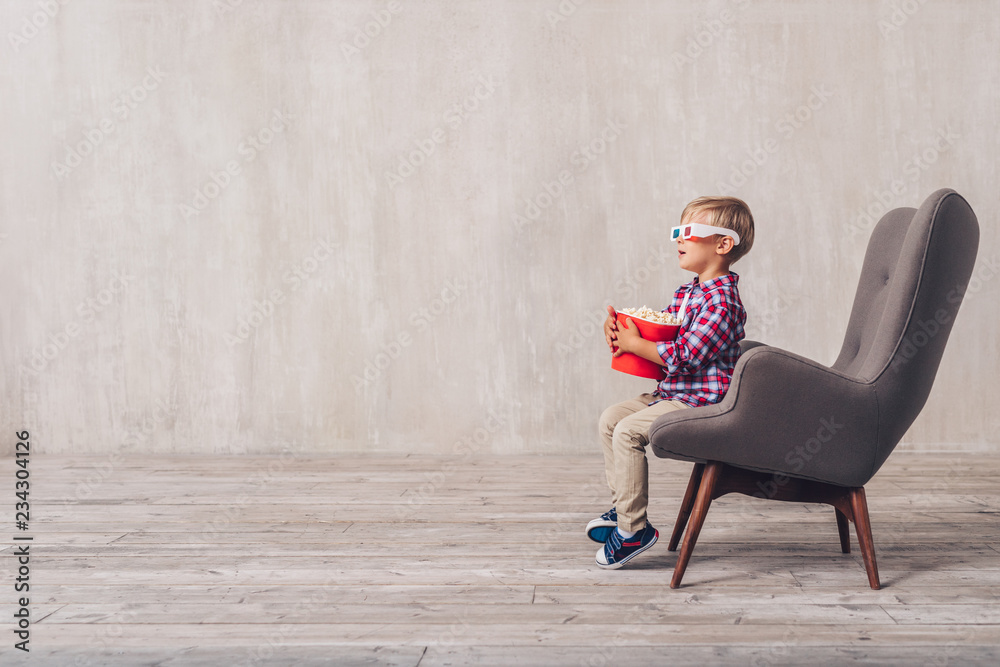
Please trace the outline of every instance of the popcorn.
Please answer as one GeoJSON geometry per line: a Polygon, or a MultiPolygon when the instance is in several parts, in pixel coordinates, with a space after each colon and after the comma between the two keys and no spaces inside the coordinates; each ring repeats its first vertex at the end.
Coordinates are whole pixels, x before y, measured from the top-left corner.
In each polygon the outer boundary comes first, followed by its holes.
{"type": "Polygon", "coordinates": [[[657,311],[651,309],[644,305],[640,308],[624,308],[619,311],[628,316],[648,321],[659,324],[670,325],[681,325],[681,320],[665,312],[657,311]]]}

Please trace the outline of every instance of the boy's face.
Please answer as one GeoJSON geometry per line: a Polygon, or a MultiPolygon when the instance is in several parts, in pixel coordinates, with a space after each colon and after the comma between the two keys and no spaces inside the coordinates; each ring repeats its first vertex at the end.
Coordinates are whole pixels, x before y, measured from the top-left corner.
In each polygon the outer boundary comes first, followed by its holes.
{"type": "MultiPolygon", "coordinates": [[[[702,239],[677,239],[679,265],[682,270],[694,272],[700,275],[715,266],[725,262],[725,247],[732,244],[732,239],[726,236],[718,235],[702,239]]],[[[709,211],[703,211],[689,216],[683,221],[681,225],[693,223],[709,224],[709,211]]]]}

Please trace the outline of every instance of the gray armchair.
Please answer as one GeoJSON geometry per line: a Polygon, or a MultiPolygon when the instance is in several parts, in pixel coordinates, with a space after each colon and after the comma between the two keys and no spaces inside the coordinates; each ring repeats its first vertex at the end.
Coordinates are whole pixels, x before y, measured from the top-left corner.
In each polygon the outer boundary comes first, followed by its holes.
{"type": "Polygon", "coordinates": [[[675,551],[690,518],[690,523],[670,586],[678,588],[712,500],[733,492],[774,500],[824,503],[834,506],[843,553],[850,553],[848,520],[854,524],[871,588],[880,588],[864,487],[882,465],[926,403],[948,337],[975,263],[979,239],[978,221],[966,200],[949,188],[934,192],[918,209],[900,208],[890,211],[878,222],[870,238],[843,346],[835,363],[829,367],[785,350],[746,340],[727,394],[719,404],[662,415],[650,428],[650,447],[656,456],[695,462],[668,548],[675,551]]]}

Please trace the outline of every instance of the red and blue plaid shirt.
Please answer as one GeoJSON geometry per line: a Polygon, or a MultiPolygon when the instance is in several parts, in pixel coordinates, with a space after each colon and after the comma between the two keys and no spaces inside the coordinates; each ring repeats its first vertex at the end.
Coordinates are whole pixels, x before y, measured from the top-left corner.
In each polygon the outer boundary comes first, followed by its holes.
{"type": "Polygon", "coordinates": [[[664,312],[677,315],[685,295],[690,292],[683,321],[674,341],[657,342],[657,348],[667,374],[652,394],[658,398],[651,405],[664,399],[677,400],[693,407],[708,405],[721,401],[729,387],[733,370],[740,355],[739,341],[745,337],[744,328],[746,313],[741,301],[737,287],[739,276],[732,271],[725,275],[699,284],[697,277],[676,290],[671,304],[664,312]]]}

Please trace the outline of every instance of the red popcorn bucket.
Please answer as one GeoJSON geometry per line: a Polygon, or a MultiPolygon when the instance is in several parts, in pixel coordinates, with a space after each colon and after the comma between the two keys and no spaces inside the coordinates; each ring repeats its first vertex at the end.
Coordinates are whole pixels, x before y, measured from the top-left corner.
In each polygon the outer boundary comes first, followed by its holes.
{"type": "MultiPolygon", "coordinates": [[[[650,379],[662,380],[665,376],[665,367],[631,353],[625,353],[617,357],[612,357],[612,369],[629,374],[650,379]]],[[[619,312],[616,317],[619,329],[628,328],[625,322],[627,318],[633,321],[643,339],[659,342],[674,340],[680,328],[680,325],[668,325],[653,322],[619,312]]],[[[614,347],[615,352],[619,349],[614,347]]]]}

